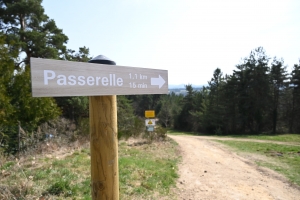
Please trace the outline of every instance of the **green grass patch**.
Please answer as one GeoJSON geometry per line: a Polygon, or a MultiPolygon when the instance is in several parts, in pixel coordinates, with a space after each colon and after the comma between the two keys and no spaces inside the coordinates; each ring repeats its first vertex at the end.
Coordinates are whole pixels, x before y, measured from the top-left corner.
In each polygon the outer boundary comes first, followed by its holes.
{"type": "Polygon", "coordinates": [[[167,131],[167,134],[172,135],[187,135],[194,136],[199,135],[199,133],[191,132],[182,131],[170,129],[167,131]]]}
{"type": "MultiPolygon", "coordinates": [[[[16,161],[8,161],[1,166],[0,177],[1,181],[0,186],[0,199],[39,199],[42,195],[47,199],[91,199],[90,176],[90,150],[87,148],[76,151],[71,154],[67,151],[65,155],[41,157],[42,156],[23,158],[19,163],[16,161]]],[[[168,141],[149,144],[139,143],[135,146],[129,146],[124,142],[120,143],[119,148],[119,169],[120,191],[120,199],[159,199],[163,197],[171,195],[169,191],[171,187],[175,186],[175,182],[177,177],[177,164],[178,160],[176,143],[169,139],[168,141]]]]}
{"type": "Polygon", "coordinates": [[[286,134],[270,135],[263,134],[259,135],[235,135],[225,136],[225,137],[242,138],[254,139],[261,140],[269,140],[273,141],[288,142],[300,143],[300,134],[286,134]]]}
{"type": "Polygon", "coordinates": [[[0,170],[8,170],[13,166],[15,165],[15,162],[10,161],[5,163],[4,162],[3,166],[0,167],[0,170]]]}
{"type": "Polygon", "coordinates": [[[242,134],[238,135],[224,135],[208,134],[198,133],[192,132],[180,131],[172,129],[169,129],[167,133],[167,134],[174,135],[183,135],[202,136],[220,137],[231,138],[252,139],[263,140],[277,141],[284,142],[299,143],[300,145],[300,134],[278,134],[274,135],[270,134],[249,135],[242,134]]]}
{"type": "Polygon", "coordinates": [[[177,146],[173,141],[169,140],[168,142],[162,143],[143,144],[139,146],[131,147],[125,145],[121,145],[119,162],[120,176],[120,199],[146,199],[153,198],[153,193],[158,193],[155,199],[159,199],[159,196],[168,196],[170,193],[170,188],[175,186],[175,182],[178,177],[177,170],[177,163],[179,159],[176,154],[177,146]]]}
{"type": "Polygon", "coordinates": [[[267,167],[276,171],[284,175],[292,182],[300,186],[300,146],[294,146],[277,144],[265,143],[248,142],[234,141],[225,141],[215,140],[215,141],[229,146],[241,152],[260,154],[268,157],[268,159],[257,161],[258,165],[267,167]]]}

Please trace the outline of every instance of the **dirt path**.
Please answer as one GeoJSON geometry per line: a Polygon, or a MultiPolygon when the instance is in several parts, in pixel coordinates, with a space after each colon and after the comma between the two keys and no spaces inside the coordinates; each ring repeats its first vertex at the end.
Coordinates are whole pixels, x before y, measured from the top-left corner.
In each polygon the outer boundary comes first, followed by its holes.
{"type": "Polygon", "coordinates": [[[210,199],[217,200],[243,200],[262,200],[300,200],[300,190],[289,185],[288,181],[280,175],[272,171],[265,168],[259,168],[254,165],[252,161],[241,157],[236,154],[229,151],[221,145],[209,140],[205,137],[185,136],[168,136],[175,140],[180,146],[183,159],[179,167],[180,177],[176,186],[180,189],[177,192],[179,199],[190,200],[206,200],[210,199]]]}

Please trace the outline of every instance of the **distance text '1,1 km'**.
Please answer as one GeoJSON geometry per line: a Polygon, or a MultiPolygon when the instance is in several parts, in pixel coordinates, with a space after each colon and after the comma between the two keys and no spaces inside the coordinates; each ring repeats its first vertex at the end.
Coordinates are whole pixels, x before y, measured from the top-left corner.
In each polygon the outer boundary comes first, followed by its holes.
{"type": "Polygon", "coordinates": [[[129,79],[133,81],[129,82],[129,87],[132,88],[146,88],[148,87],[147,83],[146,83],[142,80],[146,80],[148,79],[147,75],[138,74],[134,73],[129,73],[129,79]]]}

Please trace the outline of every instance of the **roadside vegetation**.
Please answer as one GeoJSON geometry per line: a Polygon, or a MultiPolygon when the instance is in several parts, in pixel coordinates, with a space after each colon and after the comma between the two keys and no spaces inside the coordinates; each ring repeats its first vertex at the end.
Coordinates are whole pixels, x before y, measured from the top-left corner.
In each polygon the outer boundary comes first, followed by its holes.
{"type": "MultiPolygon", "coordinates": [[[[255,162],[258,166],[261,166],[269,168],[283,175],[288,178],[291,182],[300,186],[300,134],[279,134],[275,135],[265,134],[261,134],[259,135],[236,135],[222,136],[216,135],[210,136],[212,140],[225,145],[229,146],[232,150],[240,153],[247,156],[251,154],[259,155],[259,158],[254,156],[255,162]],[[250,139],[247,141],[240,141],[221,140],[226,138],[241,139],[250,139]],[[250,140],[262,140],[267,143],[261,143],[250,140]],[[271,142],[283,142],[287,144],[275,144],[271,142]],[[219,139],[214,139],[217,137],[219,139]],[[269,141],[270,143],[266,142],[269,141]]],[[[188,132],[177,131],[173,130],[169,130],[167,134],[176,135],[190,135],[199,136],[199,134],[188,132]]],[[[203,136],[208,136],[204,135],[200,134],[203,136]]]]}
{"type": "MultiPolygon", "coordinates": [[[[289,135],[280,135],[276,136],[262,136],[263,140],[270,140],[271,143],[261,143],[249,141],[236,141],[214,140],[215,141],[224,144],[230,147],[235,151],[239,152],[243,155],[250,153],[260,155],[257,159],[254,155],[254,159],[258,166],[261,166],[269,168],[283,175],[288,178],[291,182],[300,186],[300,147],[299,136],[289,135]],[[273,144],[271,141],[274,141],[295,142],[291,144],[273,144]],[[297,142],[294,141],[295,137],[297,142]]],[[[256,137],[251,137],[251,139],[262,139],[258,136],[256,137]]]]}
{"type": "Polygon", "coordinates": [[[178,177],[177,170],[177,165],[179,160],[178,153],[177,144],[169,138],[165,143],[140,144],[128,146],[125,142],[121,143],[119,155],[120,171],[120,199],[160,199],[163,197],[168,197],[168,199],[172,199],[172,193],[169,188],[175,187],[175,184],[178,177]]]}
{"type": "MultiPolygon", "coordinates": [[[[75,199],[91,199],[90,182],[90,151],[87,141],[83,146],[75,150],[67,150],[49,153],[42,155],[34,155],[23,157],[19,160],[8,160],[0,166],[0,199],[8,200],[9,199],[75,199]]],[[[172,193],[169,188],[175,187],[175,182],[178,176],[177,171],[177,164],[180,158],[177,156],[178,151],[176,143],[169,139],[165,141],[148,143],[146,140],[131,140],[127,141],[123,140],[119,143],[119,169],[120,191],[120,199],[159,199],[166,196],[172,197],[172,193]]]]}
{"type": "Polygon", "coordinates": [[[267,134],[249,135],[244,134],[238,135],[219,135],[203,134],[194,132],[190,132],[173,130],[168,130],[168,134],[175,135],[184,135],[203,136],[207,136],[223,138],[234,138],[247,139],[262,140],[277,141],[281,142],[285,142],[296,143],[294,144],[300,143],[300,135],[298,134],[277,134],[275,135],[271,134],[267,134]]]}
{"type": "Polygon", "coordinates": [[[171,135],[189,135],[193,136],[194,135],[195,136],[199,134],[192,132],[181,131],[170,129],[167,133],[171,135]]]}
{"type": "Polygon", "coordinates": [[[274,135],[266,134],[261,134],[257,135],[237,135],[227,136],[225,137],[242,138],[252,139],[263,140],[277,141],[284,142],[289,142],[300,143],[300,135],[298,134],[278,134],[274,135]]]}

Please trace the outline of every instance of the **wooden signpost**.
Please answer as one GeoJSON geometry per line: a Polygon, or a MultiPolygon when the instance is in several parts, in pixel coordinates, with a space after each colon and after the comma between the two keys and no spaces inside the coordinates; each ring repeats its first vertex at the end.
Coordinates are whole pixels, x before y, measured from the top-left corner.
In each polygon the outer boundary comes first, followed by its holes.
{"type": "Polygon", "coordinates": [[[45,59],[31,58],[31,71],[32,93],[33,97],[71,96],[89,96],[90,133],[91,163],[91,176],[92,198],[94,200],[102,199],[119,200],[119,194],[118,152],[117,125],[117,102],[116,95],[151,94],[164,94],[168,93],[168,72],[165,70],[161,70],[141,68],[127,67],[105,64],[93,64],[103,61],[110,61],[102,56],[98,56],[90,61],[94,63],[85,63],[45,59]]]}

